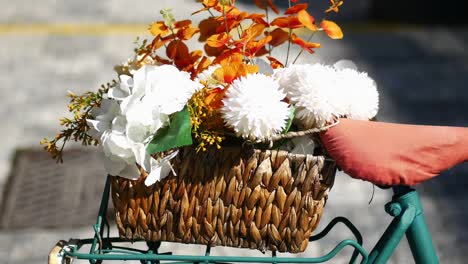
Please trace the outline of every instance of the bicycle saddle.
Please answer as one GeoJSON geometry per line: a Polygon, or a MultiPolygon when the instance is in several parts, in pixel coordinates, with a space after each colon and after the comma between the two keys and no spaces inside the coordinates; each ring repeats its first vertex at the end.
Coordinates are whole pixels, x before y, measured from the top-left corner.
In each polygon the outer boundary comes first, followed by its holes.
{"type": "Polygon", "coordinates": [[[341,169],[352,177],[385,186],[405,185],[410,186],[423,182],[460,163],[468,161],[468,128],[455,127],[411,125],[345,119],[341,119],[339,124],[320,134],[320,137],[325,148],[341,169]]]}

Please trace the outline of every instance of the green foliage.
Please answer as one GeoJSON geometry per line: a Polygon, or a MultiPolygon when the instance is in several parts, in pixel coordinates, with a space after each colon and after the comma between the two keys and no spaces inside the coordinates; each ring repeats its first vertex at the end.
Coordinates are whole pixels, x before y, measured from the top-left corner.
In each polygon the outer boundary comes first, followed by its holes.
{"type": "Polygon", "coordinates": [[[70,101],[68,107],[69,111],[73,114],[73,118],[61,118],[60,123],[63,128],[53,139],[44,138],[39,144],[43,145],[45,150],[51,154],[52,158],[59,162],[63,162],[62,152],[66,144],[69,140],[73,140],[77,142],[81,142],[84,146],[91,145],[97,145],[99,142],[88,134],[89,128],[86,119],[92,118],[90,114],[91,110],[95,107],[99,107],[102,100],[103,94],[107,93],[108,89],[113,85],[115,85],[115,81],[112,84],[108,83],[107,85],[103,85],[97,92],[87,92],[82,95],[77,95],[69,91],[68,97],[70,97],[70,101]]]}
{"type": "Polygon", "coordinates": [[[162,152],[170,149],[190,145],[192,145],[192,135],[190,119],[190,114],[187,106],[183,110],[174,114],[171,119],[170,125],[159,130],[154,138],[150,143],[147,148],[147,153],[152,154],[162,152]]]}

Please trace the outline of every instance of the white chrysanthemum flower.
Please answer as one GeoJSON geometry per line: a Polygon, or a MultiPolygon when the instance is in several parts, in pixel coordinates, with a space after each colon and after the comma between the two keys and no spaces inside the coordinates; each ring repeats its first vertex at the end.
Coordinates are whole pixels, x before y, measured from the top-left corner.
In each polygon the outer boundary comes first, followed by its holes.
{"type": "Polygon", "coordinates": [[[304,128],[320,127],[333,120],[334,117],[344,114],[346,109],[339,98],[341,92],[336,89],[336,70],[331,67],[319,64],[311,65],[294,65],[284,69],[275,72],[274,76],[278,80],[281,89],[285,91],[289,100],[296,108],[295,117],[304,128]]]}
{"type": "Polygon", "coordinates": [[[359,72],[352,69],[339,70],[338,83],[339,88],[345,96],[347,104],[347,111],[346,115],[348,118],[362,120],[369,120],[376,116],[379,108],[379,94],[377,90],[375,81],[364,72],[359,72]]]}
{"type": "Polygon", "coordinates": [[[223,101],[224,105],[221,110],[225,121],[228,126],[233,128],[237,135],[251,139],[263,139],[282,132],[286,125],[289,113],[289,109],[288,104],[282,101],[286,95],[280,90],[277,82],[272,78],[262,74],[252,74],[234,81],[228,89],[226,97],[223,101]]]}

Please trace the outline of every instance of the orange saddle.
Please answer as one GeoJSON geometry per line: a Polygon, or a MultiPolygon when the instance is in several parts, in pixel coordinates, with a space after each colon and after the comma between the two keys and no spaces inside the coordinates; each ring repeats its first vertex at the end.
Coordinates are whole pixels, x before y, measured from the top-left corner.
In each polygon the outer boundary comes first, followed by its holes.
{"type": "Polygon", "coordinates": [[[458,127],[411,125],[341,119],[340,123],[320,135],[322,142],[329,154],[341,169],[352,177],[374,183],[378,185],[390,186],[403,185],[412,186],[427,180],[460,163],[468,161],[468,128],[458,127]]]}

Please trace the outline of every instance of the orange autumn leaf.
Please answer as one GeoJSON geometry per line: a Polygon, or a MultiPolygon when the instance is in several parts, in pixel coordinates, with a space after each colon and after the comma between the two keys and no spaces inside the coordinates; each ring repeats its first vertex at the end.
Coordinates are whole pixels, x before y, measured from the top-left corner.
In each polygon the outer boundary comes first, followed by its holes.
{"type": "Polygon", "coordinates": [[[225,46],[229,43],[230,37],[231,36],[225,33],[220,33],[222,34],[217,34],[213,35],[206,40],[206,44],[211,47],[214,47],[219,48],[225,46]]]}
{"type": "Polygon", "coordinates": [[[269,61],[271,66],[273,69],[284,68],[284,66],[280,61],[275,58],[271,56],[266,56],[266,57],[269,61]]]}
{"type": "Polygon", "coordinates": [[[289,33],[280,28],[277,28],[268,34],[273,37],[269,44],[273,47],[279,46],[280,45],[289,40],[289,33]]]}
{"type": "Polygon", "coordinates": [[[204,48],[205,52],[207,56],[212,56],[216,57],[220,55],[221,54],[223,50],[219,48],[215,47],[212,47],[205,43],[204,48]]]}
{"type": "Polygon", "coordinates": [[[163,39],[162,40],[160,36],[158,36],[154,38],[151,44],[151,51],[153,52],[166,44],[169,40],[163,39]]]}
{"type": "Polygon", "coordinates": [[[331,4],[329,8],[324,12],[327,13],[328,13],[332,11],[336,13],[340,12],[339,11],[339,8],[342,4],[343,6],[343,1],[341,1],[341,0],[337,2],[334,0],[330,0],[331,4]]]}
{"type": "Polygon", "coordinates": [[[216,57],[213,62],[213,66],[215,64],[227,64],[237,62],[241,62],[243,61],[243,57],[242,53],[238,50],[228,49],[224,49],[226,50],[222,50],[220,54],[216,56],[216,57]]]}
{"type": "Polygon", "coordinates": [[[302,10],[298,12],[298,19],[301,23],[303,25],[307,28],[312,31],[316,31],[317,30],[317,26],[315,24],[315,20],[306,10],[302,10]]]}
{"type": "Polygon", "coordinates": [[[249,15],[246,18],[250,19],[254,22],[258,24],[261,24],[266,26],[267,27],[270,25],[263,19],[265,16],[264,14],[260,14],[254,13],[249,15]]]}
{"type": "Polygon", "coordinates": [[[321,27],[330,38],[335,39],[342,39],[343,37],[343,33],[341,29],[335,22],[327,20],[323,20],[321,24],[321,27]]]}
{"type": "Polygon", "coordinates": [[[248,74],[257,73],[258,71],[258,66],[256,65],[248,65],[242,62],[235,62],[231,63],[222,63],[220,68],[216,69],[213,75],[216,80],[229,84],[231,84],[234,80],[238,78],[247,76],[248,74]]]}
{"type": "Polygon", "coordinates": [[[169,29],[168,28],[164,23],[163,21],[157,21],[150,25],[149,29],[150,33],[154,36],[159,36],[163,35],[167,33],[169,29]]]}
{"type": "Polygon", "coordinates": [[[200,33],[199,38],[198,40],[202,42],[206,41],[207,38],[217,33],[217,28],[219,25],[219,24],[216,20],[216,19],[210,17],[201,21],[200,21],[199,25],[200,33]]]}
{"type": "Polygon", "coordinates": [[[268,52],[266,49],[263,49],[267,43],[268,44],[271,41],[272,37],[270,36],[268,36],[258,41],[252,41],[247,44],[246,49],[246,55],[250,57],[255,56],[261,56],[268,52]]]}
{"type": "Polygon", "coordinates": [[[288,15],[293,14],[297,14],[299,11],[304,10],[308,8],[308,4],[306,3],[302,3],[290,7],[286,10],[284,14],[288,15]]]}
{"type": "Polygon", "coordinates": [[[272,26],[277,26],[283,28],[287,28],[291,29],[304,27],[303,26],[303,25],[299,20],[297,16],[290,16],[286,17],[279,17],[273,20],[271,23],[272,26]]]}
{"type": "Polygon", "coordinates": [[[174,24],[174,28],[177,29],[189,27],[192,25],[192,21],[187,19],[188,20],[183,20],[175,22],[174,24]]]}
{"type": "Polygon", "coordinates": [[[173,60],[177,60],[181,58],[187,57],[189,56],[189,52],[188,48],[186,44],[180,40],[172,40],[167,46],[166,50],[166,54],[168,58],[173,60]]]}
{"type": "Polygon", "coordinates": [[[205,70],[211,65],[211,61],[208,57],[204,56],[203,56],[199,62],[198,61],[197,67],[192,77],[194,77],[196,76],[200,73],[205,70]]]}
{"type": "Polygon", "coordinates": [[[266,27],[265,25],[261,24],[253,24],[243,32],[242,40],[247,41],[249,41],[256,38],[261,35],[264,31],[266,27]]]}
{"type": "Polygon", "coordinates": [[[178,38],[183,40],[187,40],[192,38],[194,34],[198,33],[200,30],[198,28],[186,27],[188,28],[181,29],[177,32],[177,36],[178,38]]]}
{"type": "Polygon", "coordinates": [[[171,64],[173,63],[169,60],[163,58],[157,55],[153,56],[153,59],[158,62],[162,64],[171,64]]]}
{"type": "Polygon", "coordinates": [[[320,43],[308,42],[302,39],[295,34],[292,34],[291,39],[292,43],[293,43],[300,46],[303,49],[312,54],[314,52],[313,48],[320,48],[320,43]]]}
{"type": "Polygon", "coordinates": [[[219,1],[217,0],[203,0],[202,2],[204,6],[209,7],[213,7],[217,6],[219,1]]]}
{"type": "Polygon", "coordinates": [[[267,5],[277,14],[279,14],[279,10],[277,6],[273,4],[272,0],[266,0],[267,5]]]}
{"type": "Polygon", "coordinates": [[[204,100],[205,105],[207,105],[210,109],[211,110],[216,110],[220,109],[223,105],[222,99],[223,100],[228,89],[226,88],[222,89],[224,88],[217,87],[219,88],[210,89],[206,92],[206,96],[204,100]]]}
{"type": "Polygon", "coordinates": [[[254,4],[259,8],[263,10],[267,10],[265,9],[267,8],[264,2],[264,0],[254,0],[254,4]]]}

